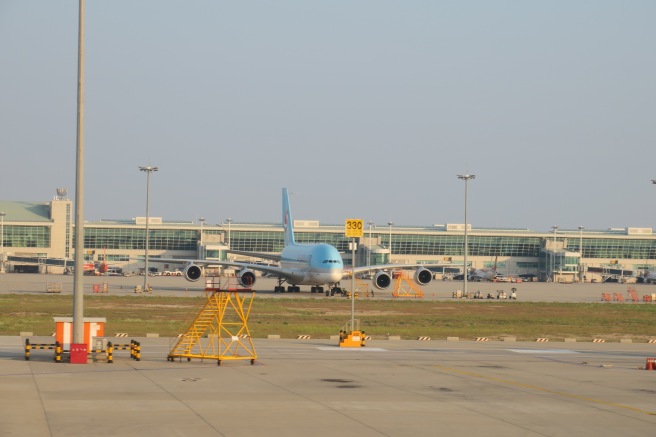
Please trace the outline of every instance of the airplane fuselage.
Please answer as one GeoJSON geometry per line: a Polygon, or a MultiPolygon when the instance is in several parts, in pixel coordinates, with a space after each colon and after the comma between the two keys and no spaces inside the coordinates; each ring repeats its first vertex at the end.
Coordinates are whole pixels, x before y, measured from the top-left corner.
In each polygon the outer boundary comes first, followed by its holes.
{"type": "Polygon", "coordinates": [[[293,274],[288,278],[288,282],[295,285],[321,285],[338,283],[342,279],[343,273],[343,262],[339,253],[336,248],[327,244],[322,243],[318,244],[294,244],[286,246],[283,250],[281,254],[280,266],[284,269],[289,269],[293,274]]]}
{"type": "Polygon", "coordinates": [[[470,279],[473,280],[477,281],[488,280],[493,280],[496,276],[497,273],[496,270],[476,270],[470,274],[470,279]]]}
{"type": "Polygon", "coordinates": [[[643,282],[648,283],[656,283],[656,272],[650,272],[644,276],[643,277],[643,282]]]}

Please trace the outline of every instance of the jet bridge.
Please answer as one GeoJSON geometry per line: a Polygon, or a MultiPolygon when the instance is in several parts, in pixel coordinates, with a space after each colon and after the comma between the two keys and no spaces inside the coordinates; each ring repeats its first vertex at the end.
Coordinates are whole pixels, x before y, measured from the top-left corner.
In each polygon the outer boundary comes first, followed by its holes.
{"type": "Polygon", "coordinates": [[[633,270],[627,270],[622,268],[618,268],[614,263],[613,265],[603,265],[599,267],[588,267],[586,272],[600,274],[602,282],[624,282],[629,278],[633,277],[634,273],[633,270]]]}

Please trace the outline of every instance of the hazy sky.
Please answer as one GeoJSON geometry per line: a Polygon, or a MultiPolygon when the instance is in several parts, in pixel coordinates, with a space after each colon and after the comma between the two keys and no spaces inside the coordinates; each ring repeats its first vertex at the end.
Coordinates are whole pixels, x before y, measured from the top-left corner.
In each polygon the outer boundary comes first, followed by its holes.
{"type": "MultiPolygon", "coordinates": [[[[469,183],[469,222],[476,227],[519,227],[548,232],[552,224],[564,228],[656,227],[655,143],[656,137],[656,1],[383,1],[254,1],[86,0],[85,220],[145,216],[146,176],[137,166],[156,165],[161,170],[151,176],[150,216],[218,223],[231,216],[235,221],[280,222],[281,187],[290,187],[294,218],[341,224],[347,218],[359,218],[379,224],[420,225],[464,222],[464,183],[455,175],[472,172],[477,178],[469,183]]],[[[67,187],[71,200],[75,194],[77,43],[78,0],[0,0],[0,200],[50,201],[57,187],[67,187]]]]}

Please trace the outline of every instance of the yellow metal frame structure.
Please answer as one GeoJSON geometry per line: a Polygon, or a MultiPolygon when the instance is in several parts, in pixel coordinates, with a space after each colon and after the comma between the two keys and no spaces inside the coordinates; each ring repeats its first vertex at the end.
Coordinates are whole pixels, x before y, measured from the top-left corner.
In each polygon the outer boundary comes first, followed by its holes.
{"type": "Polygon", "coordinates": [[[176,358],[186,358],[189,362],[192,358],[209,359],[216,359],[219,366],[223,360],[250,360],[253,365],[257,356],[247,323],[254,297],[255,291],[249,288],[224,287],[215,287],[214,278],[210,278],[206,284],[206,303],[184,334],[180,336],[177,342],[169,353],[167,359],[172,362],[176,358]]]}
{"type": "Polygon", "coordinates": [[[409,275],[405,272],[399,272],[399,273],[395,280],[395,287],[392,295],[396,298],[399,297],[408,297],[423,298],[423,293],[412,279],[407,276],[409,275]]]}

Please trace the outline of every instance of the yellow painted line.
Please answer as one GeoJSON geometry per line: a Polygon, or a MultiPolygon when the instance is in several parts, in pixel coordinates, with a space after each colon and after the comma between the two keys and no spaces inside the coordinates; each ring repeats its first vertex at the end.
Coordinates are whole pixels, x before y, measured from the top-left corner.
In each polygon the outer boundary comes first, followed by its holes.
{"type": "Polygon", "coordinates": [[[552,390],[547,388],[505,379],[501,378],[493,377],[488,376],[468,371],[461,370],[438,365],[435,365],[436,368],[445,372],[462,375],[504,384],[521,388],[529,389],[542,392],[570,398],[607,406],[624,409],[643,414],[650,415],[656,415],[656,412],[644,410],[642,409],[589,397],[565,392],[552,390]]]}

